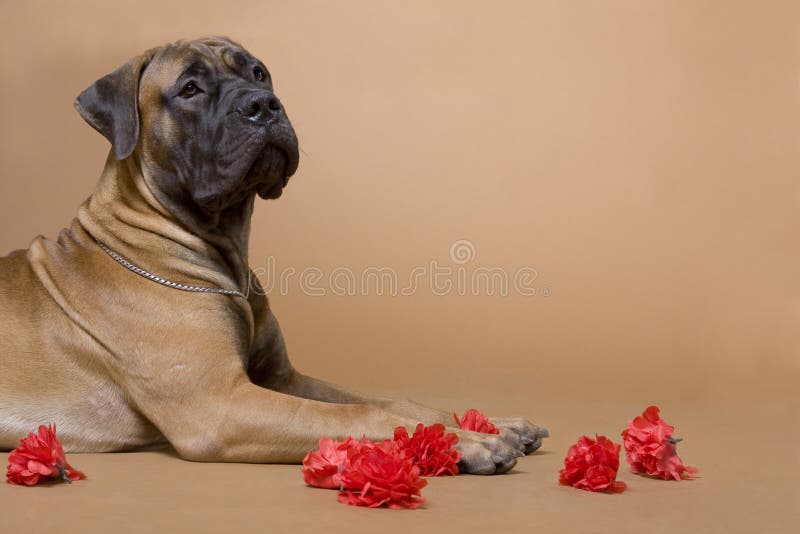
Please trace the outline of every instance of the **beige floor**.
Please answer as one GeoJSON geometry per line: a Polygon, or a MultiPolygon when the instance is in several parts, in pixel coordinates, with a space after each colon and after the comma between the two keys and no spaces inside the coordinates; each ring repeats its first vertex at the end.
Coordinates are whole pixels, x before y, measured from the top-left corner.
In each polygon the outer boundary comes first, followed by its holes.
{"type": "MultiPolygon", "coordinates": [[[[587,402],[549,402],[527,415],[550,426],[553,436],[538,453],[522,460],[511,474],[494,477],[465,476],[431,479],[423,492],[429,503],[417,511],[368,510],[338,504],[335,492],[304,487],[298,466],[268,465],[202,464],[184,462],[167,452],[71,455],[71,462],[90,476],[90,480],[67,485],[25,488],[0,483],[0,532],[328,532],[369,533],[392,532],[681,532],[793,532],[799,516],[800,494],[798,488],[797,417],[789,404],[752,406],[746,411],[703,406],[662,405],[664,418],[677,426],[677,434],[686,438],[680,452],[686,463],[701,468],[701,479],[677,483],[640,478],[621,468],[619,478],[628,483],[628,490],[620,495],[595,494],[559,486],[556,481],[563,456],[571,441],[581,433],[598,432],[616,436],[626,420],[637,412],[640,405],[587,402]]],[[[521,413],[507,401],[484,402],[496,413],[521,413]]],[[[454,399],[438,399],[446,405],[454,399]]]]}

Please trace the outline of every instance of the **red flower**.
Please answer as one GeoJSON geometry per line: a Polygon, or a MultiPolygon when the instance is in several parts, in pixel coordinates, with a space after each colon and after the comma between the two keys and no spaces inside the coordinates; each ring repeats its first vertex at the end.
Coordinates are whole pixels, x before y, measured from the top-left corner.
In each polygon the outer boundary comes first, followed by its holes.
{"type": "Polygon", "coordinates": [[[606,490],[617,493],[626,490],[626,483],[615,480],[619,465],[619,459],[620,445],[614,443],[604,436],[596,435],[596,441],[586,436],[582,436],[575,445],[571,446],[564,461],[564,467],[560,472],[559,480],[561,484],[591,491],[599,491],[606,490]]]}
{"type": "Polygon", "coordinates": [[[436,424],[429,426],[419,423],[411,437],[404,427],[396,427],[394,434],[394,441],[411,457],[414,464],[419,467],[422,476],[434,476],[457,475],[458,471],[457,463],[462,459],[460,452],[452,448],[458,441],[458,437],[453,433],[445,434],[445,427],[441,424],[436,424]]]}
{"type": "Polygon", "coordinates": [[[304,480],[308,485],[322,488],[337,489],[342,488],[341,473],[349,463],[349,458],[361,447],[373,445],[363,438],[361,442],[349,437],[341,442],[325,438],[320,439],[318,450],[307,453],[302,462],[303,466],[302,472],[304,480]]]}
{"type": "Polygon", "coordinates": [[[31,433],[25,438],[20,441],[20,445],[9,454],[7,472],[7,483],[26,485],[30,486],[49,479],[61,479],[69,483],[73,481],[87,478],[85,474],[73,468],[66,462],[64,450],[62,445],[56,436],[56,426],[54,424],[46,427],[42,424],[38,429],[38,434],[31,433]]]}
{"type": "Polygon", "coordinates": [[[460,420],[454,412],[453,416],[456,424],[463,430],[467,430],[491,434],[499,434],[500,432],[498,428],[492,424],[484,414],[475,409],[468,409],[460,420]]]}
{"type": "Polygon", "coordinates": [[[416,508],[426,501],[421,496],[420,491],[428,482],[420,478],[420,471],[406,451],[393,441],[387,440],[370,446],[357,448],[341,474],[342,485],[349,490],[339,492],[338,500],[349,505],[375,507],[386,505],[390,508],[416,508]]]}
{"type": "Polygon", "coordinates": [[[697,469],[683,465],[681,458],[676,454],[676,443],[681,440],[672,438],[674,427],[666,423],[659,415],[659,408],[655,406],[650,406],[639,416],[633,419],[622,433],[626,457],[632,472],[639,474],[644,474],[666,480],[673,479],[677,480],[694,478],[692,474],[697,473],[697,469]]]}

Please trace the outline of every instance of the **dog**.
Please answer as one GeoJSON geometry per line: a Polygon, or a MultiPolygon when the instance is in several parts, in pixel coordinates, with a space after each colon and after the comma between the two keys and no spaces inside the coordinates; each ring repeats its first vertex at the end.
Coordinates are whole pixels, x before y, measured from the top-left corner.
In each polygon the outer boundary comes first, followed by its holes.
{"type": "MultiPolygon", "coordinates": [[[[39,423],[55,421],[66,451],[90,452],[140,450],[171,445],[187,461],[299,463],[323,436],[341,439],[350,436],[384,439],[397,427],[439,423],[454,426],[450,414],[408,400],[368,397],[302,374],[292,367],[276,317],[248,264],[248,241],[255,198],[277,199],[298,167],[298,141],[265,65],[233,40],[219,37],[171,43],[149,50],[89,86],[75,101],[77,112],[112,144],[96,190],[54,242],[39,235],[28,247],[0,259],[0,449],[8,450],[39,423]]],[[[548,431],[520,418],[493,419],[501,434],[491,435],[457,429],[461,472],[480,474],[507,473],[520,457],[537,449],[548,431]]]]}

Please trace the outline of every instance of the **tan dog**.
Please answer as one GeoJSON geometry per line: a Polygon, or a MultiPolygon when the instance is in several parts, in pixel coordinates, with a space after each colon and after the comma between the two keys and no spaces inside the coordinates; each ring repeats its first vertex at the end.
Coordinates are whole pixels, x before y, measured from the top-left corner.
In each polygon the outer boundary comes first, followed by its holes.
{"type": "MultiPolygon", "coordinates": [[[[278,324],[247,263],[249,227],[255,196],[277,198],[298,165],[297,140],[279,100],[275,97],[266,66],[228,39],[215,38],[174,44],[150,50],[95,83],[78,97],[75,107],[89,123],[112,142],[112,149],[95,193],[80,208],[77,218],[53,242],[38,236],[27,250],[16,251],[0,260],[0,449],[9,449],[40,423],[56,422],[67,451],[119,451],[171,444],[184,459],[205,461],[297,463],[323,437],[367,436],[372,439],[389,437],[396,426],[412,427],[418,422],[452,424],[450,414],[407,401],[369,398],[300,374],[290,364],[278,324]]],[[[500,473],[513,468],[519,455],[537,449],[548,432],[522,419],[493,420],[503,431],[497,436],[458,430],[462,471],[481,474],[500,473]]]]}

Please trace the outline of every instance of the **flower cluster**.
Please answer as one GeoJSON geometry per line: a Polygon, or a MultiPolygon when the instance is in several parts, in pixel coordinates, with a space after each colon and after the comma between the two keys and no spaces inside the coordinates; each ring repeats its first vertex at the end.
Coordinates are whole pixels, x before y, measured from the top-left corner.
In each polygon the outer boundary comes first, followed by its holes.
{"type": "MultiPolygon", "coordinates": [[[[416,508],[426,501],[421,495],[421,490],[427,483],[421,476],[442,476],[457,475],[461,453],[454,448],[459,438],[453,433],[446,433],[445,425],[437,424],[426,426],[420,422],[411,435],[404,427],[397,427],[394,432],[394,439],[375,442],[363,438],[359,440],[349,437],[340,442],[326,438],[320,439],[318,449],[308,453],[303,460],[303,478],[308,485],[321,488],[339,489],[339,501],[351,505],[373,507],[386,506],[390,508],[416,508]]],[[[474,409],[467,411],[462,422],[472,430],[499,433],[483,414],[474,409]]]]}
{"type": "MultiPolygon", "coordinates": [[[[622,433],[627,460],[633,473],[668,480],[691,479],[698,471],[694,468],[684,465],[681,459],[676,453],[676,444],[680,439],[672,438],[674,428],[659,417],[659,407],[649,406],[642,415],[633,419],[622,433]]],[[[569,450],[559,477],[560,483],[591,491],[601,491],[622,492],[626,487],[626,483],[615,480],[618,471],[620,446],[604,436],[597,435],[595,440],[583,435],[569,450]]]]}
{"type": "Polygon", "coordinates": [[[604,436],[596,435],[596,441],[584,435],[569,450],[564,462],[565,466],[560,472],[559,480],[561,484],[591,491],[609,491],[618,493],[626,490],[626,483],[615,480],[619,465],[619,459],[620,445],[613,442],[604,436]]]}
{"type": "Polygon", "coordinates": [[[395,428],[394,439],[375,443],[364,438],[360,441],[349,437],[342,442],[324,438],[320,439],[318,450],[309,452],[303,460],[303,479],[309,486],[338,489],[340,502],[360,506],[376,507],[385,505],[391,508],[416,508],[426,501],[419,492],[427,483],[421,476],[435,476],[454,475],[458,473],[457,463],[461,458],[460,453],[452,448],[459,440],[455,434],[445,434],[445,427],[440,424],[428,426],[419,423],[411,436],[404,427],[395,428]]]}
{"type": "Polygon", "coordinates": [[[340,489],[339,500],[347,504],[372,507],[385,505],[391,508],[415,508],[425,502],[419,491],[426,485],[426,481],[420,478],[420,468],[414,465],[413,457],[395,441],[387,440],[377,443],[364,439],[359,441],[349,437],[341,442],[323,437],[319,442],[319,449],[308,453],[303,461],[303,478],[308,485],[321,488],[340,489]]]}
{"type": "Polygon", "coordinates": [[[20,445],[9,454],[7,470],[7,483],[25,485],[31,486],[44,481],[59,479],[69,482],[87,478],[85,474],[73,468],[67,463],[62,445],[56,436],[56,428],[54,424],[48,426],[40,425],[37,433],[31,433],[25,438],[20,441],[20,445]]]}
{"type": "Polygon", "coordinates": [[[660,409],[655,406],[650,406],[639,416],[633,419],[622,433],[626,457],[632,472],[639,474],[644,474],[666,480],[672,479],[677,480],[684,478],[691,479],[697,470],[684,464],[676,452],[676,444],[680,439],[673,438],[674,427],[666,423],[659,415],[660,409]]]}

